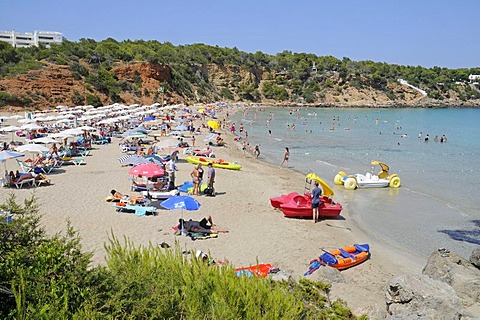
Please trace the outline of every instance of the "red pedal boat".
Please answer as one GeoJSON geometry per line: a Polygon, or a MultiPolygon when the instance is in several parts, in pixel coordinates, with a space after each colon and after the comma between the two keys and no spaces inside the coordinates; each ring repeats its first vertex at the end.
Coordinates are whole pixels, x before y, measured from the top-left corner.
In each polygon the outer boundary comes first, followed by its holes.
{"type": "MultiPolygon", "coordinates": [[[[279,208],[286,217],[299,218],[313,218],[312,199],[311,194],[307,192],[303,195],[296,193],[298,192],[293,192],[286,195],[275,197],[270,199],[271,205],[275,208],[279,208]]],[[[331,197],[335,194],[328,184],[327,184],[314,173],[311,173],[306,176],[306,191],[310,190],[312,182],[318,181],[322,188],[323,194],[321,199],[322,203],[319,207],[318,212],[319,216],[324,217],[334,217],[339,216],[343,208],[340,203],[335,203],[331,197]]]]}

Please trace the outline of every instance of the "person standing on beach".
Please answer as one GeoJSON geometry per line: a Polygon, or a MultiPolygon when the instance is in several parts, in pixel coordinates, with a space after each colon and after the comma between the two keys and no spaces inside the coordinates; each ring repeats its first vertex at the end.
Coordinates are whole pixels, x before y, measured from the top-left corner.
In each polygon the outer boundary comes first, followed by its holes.
{"type": "Polygon", "coordinates": [[[175,186],[175,172],[178,171],[178,167],[176,165],[174,156],[171,156],[169,160],[166,164],[166,170],[169,175],[170,185],[171,186],[173,187],[172,190],[175,186]]]}
{"type": "Polygon", "coordinates": [[[315,181],[315,186],[311,193],[312,197],[312,198],[313,219],[315,224],[318,220],[318,209],[321,203],[321,202],[320,198],[323,191],[322,190],[319,186],[319,182],[317,181],[315,181]]]}
{"type": "Polygon", "coordinates": [[[199,186],[199,194],[201,191],[201,187],[203,180],[204,171],[202,167],[202,164],[198,164],[197,167],[198,176],[199,186]]]}
{"type": "Polygon", "coordinates": [[[215,195],[214,183],[215,179],[215,170],[213,167],[212,163],[209,163],[208,165],[207,178],[208,184],[208,188],[211,189],[211,194],[212,196],[215,195]]]}
{"type": "Polygon", "coordinates": [[[192,182],[193,184],[192,195],[198,195],[199,193],[199,184],[200,182],[199,177],[199,173],[196,165],[194,168],[191,173],[192,182]]]}
{"type": "Polygon", "coordinates": [[[289,152],[289,148],[287,147],[286,146],[283,159],[281,164],[280,165],[281,168],[285,162],[286,163],[286,167],[288,168],[289,152]]]}

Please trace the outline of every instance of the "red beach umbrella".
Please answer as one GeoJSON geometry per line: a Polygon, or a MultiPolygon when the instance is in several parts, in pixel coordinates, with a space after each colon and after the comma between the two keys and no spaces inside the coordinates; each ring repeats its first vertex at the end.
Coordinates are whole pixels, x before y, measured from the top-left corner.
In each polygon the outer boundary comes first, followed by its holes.
{"type": "Polygon", "coordinates": [[[165,174],[165,170],[161,167],[155,164],[151,163],[146,163],[134,167],[127,173],[136,176],[140,176],[149,178],[162,176],[165,174]]]}
{"type": "Polygon", "coordinates": [[[133,167],[128,173],[128,174],[138,176],[142,176],[150,178],[154,177],[163,176],[165,172],[163,168],[155,164],[149,163],[147,164],[143,164],[133,167]]]}

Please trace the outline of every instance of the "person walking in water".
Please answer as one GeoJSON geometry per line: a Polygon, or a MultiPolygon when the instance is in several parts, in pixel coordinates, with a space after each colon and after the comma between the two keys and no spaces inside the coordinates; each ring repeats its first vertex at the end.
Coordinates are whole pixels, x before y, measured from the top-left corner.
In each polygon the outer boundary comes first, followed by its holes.
{"type": "Polygon", "coordinates": [[[286,167],[288,168],[289,152],[289,148],[287,147],[286,146],[283,159],[281,164],[280,165],[281,168],[285,162],[286,163],[286,167]]]}

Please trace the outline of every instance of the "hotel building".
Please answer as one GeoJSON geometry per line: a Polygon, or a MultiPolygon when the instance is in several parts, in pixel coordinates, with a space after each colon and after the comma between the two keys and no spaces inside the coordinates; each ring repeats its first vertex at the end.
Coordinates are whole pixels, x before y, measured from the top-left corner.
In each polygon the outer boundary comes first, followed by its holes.
{"type": "Polygon", "coordinates": [[[0,31],[0,41],[4,41],[9,43],[14,47],[24,47],[39,46],[39,44],[44,44],[48,47],[52,44],[57,44],[62,43],[64,37],[62,33],[49,31],[35,31],[32,33],[20,33],[14,30],[10,31],[0,31]]]}

